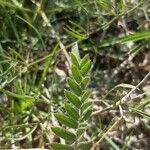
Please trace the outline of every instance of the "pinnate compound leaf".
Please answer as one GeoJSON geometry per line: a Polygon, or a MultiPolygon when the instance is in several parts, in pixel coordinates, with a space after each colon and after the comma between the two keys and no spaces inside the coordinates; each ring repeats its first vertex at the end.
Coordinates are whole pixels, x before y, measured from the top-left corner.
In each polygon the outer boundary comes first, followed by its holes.
{"type": "Polygon", "coordinates": [[[79,96],[77,96],[71,92],[66,90],[65,91],[65,95],[70,102],[75,106],[78,108],[80,108],[81,104],[82,104],[79,98],[77,97],[79,96]]]}
{"type": "Polygon", "coordinates": [[[71,89],[76,95],[80,96],[82,92],[82,91],[80,87],[75,81],[70,78],[68,78],[67,81],[68,84],[71,89]]]}
{"type": "Polygon", "coordinates": [[[80,83],[82,81],[82,77],[78,69],[75,65],[72,65],[71,70],[73,77],[76,81],[78,83],[80,83]]]}
{"type": "Polygon", "coordinates": [[[76,121],[69,117],[65,115],[60,113],[56,113],[55,116],[56,117],[58,121],[67,126],[71,128],[75,128],[73,129],[77,128],[78,124],[76,121]]]}
{"type": "Polygon", "coordinates": [[[57,143],[52,143],[51,146],[53,150],[76,150],[74,148],[68,145],[61,144],[57,143]]]}
{"type": "MultiPolygon", "coordinates": [[[[74,145],[77,138],[81,140],[84,133],[87,128],[87,119],[89,119],[92,112],[91,106],[91,102],[88,101],[91,91],[87,89],[87,87],[90,81],[90,79],[88,76],[88,74],[91,68],[92,64],[87,54],[82,60],[80,58],[79,51],[77,43],[73,46],[71,56],[72,65],[71,69],[72,75],[71,77],[67,78],[67,82],[70,88],[70,92],[69,90],[65,90],[64,92],[67,99],[68,99],[69,103],[66,103],[64,107],[66,112],[66,114],[60,113],[56,113],[55,116],[58,121],[62,124],[70,128],[76,129],[75,130],[75,134],[69,130],[64,129],[66,128],[58,127],[52,127],[52,131],[59,137],[64,139],[70,143],[70,145],[72,141],[73,145],[74,145]],[[81,116],[78,115],[80,114],[81,116]]],[[[74,148],[69,145],[65,144],[67,145],[56,143],[52,143],[51,146],[54,150],[74,150],[74,148]]],[[[77,141],[76,146],[76,150],[87,150],[91,148],[92,143],[88,142],[85,142],[77,141]]]]}
{"type": "Polygon", "coordinates": [[[80,72],[82,76],[88,75],[87,74],[90,70],[92,65],[91,61],[88,61],[82,68],[80,72]]]}
{"type": "Polygon", "coordinates": [[[71,56],[72,65],[73,63],[79,70],[80,66],[80,65],[77,58],[76,57],[72,52],[70,56],[71,56]]]}
{"type": "Polygon", "coordinates": [[[81,61],[80,66],[81,70],[82,68],[89,60],[89,56],[87,55],[85,55],[81,61]]]}
{"type": "Polygon", "coordinates": [[[79,114],[75,108],[74,108],[69,104],[65,104],[65,110],[66,110],[68,115],[75,120],[78,120],[79,118],[79,114]]]}
{"type": "Polygon", "coordinates": [[[93,145],[92,141],[88,141],[84,142],[81,142],[79,143],[77,148],[79,149],[77,150],[90,150],[91,149],[93,145]]]}
{"type": "Polygon", "coordinates": [[[63,128],[59,127],[51,127],[52,131],[58,136],[66,140],[71,141],[75,141],[76,137],[75,134],[74,134],[71,132],[63,128]]]}

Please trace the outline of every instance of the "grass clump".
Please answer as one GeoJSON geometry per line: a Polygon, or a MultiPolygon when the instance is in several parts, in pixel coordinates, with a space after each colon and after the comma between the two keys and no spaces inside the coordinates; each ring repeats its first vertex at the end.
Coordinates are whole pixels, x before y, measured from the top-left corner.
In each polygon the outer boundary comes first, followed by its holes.
{"type": "Polygon", "coordinates": [[[42,148],[53,149],[93,149],[134,149],[148,149],[149,145],[148,141],[149,137],[149,104],[150,100],[149,87],[149,41],[150,37],[149,24],[149,2],[142,0],[108,0],[97,0],[93,1],[89,0],[43,0],[39,1],[31,0],[0,0],[0,106],[0,149],[42,148]]]}

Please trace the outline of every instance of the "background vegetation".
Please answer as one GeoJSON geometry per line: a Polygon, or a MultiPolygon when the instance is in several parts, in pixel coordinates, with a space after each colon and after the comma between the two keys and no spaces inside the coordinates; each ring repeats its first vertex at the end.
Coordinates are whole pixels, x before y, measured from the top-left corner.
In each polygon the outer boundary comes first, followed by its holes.
{"type": "Polygon", "coordinates": [[[56,119],[54,115],[56,113],[65,111],[63,106],[66,101],[64,94],[64,88],[68,88],[66,81],[70,71],[70,52],[75,43],[78,43],[79,52],[82,59],[87,53],[93,65],[90,75],[91,81],[89,87],[92,91],[89,100],[92,104],[91,106],[92,110],[90,119],[88,119],[88,128],[83,137],[85,141],[92,141],[93,148],[108,150],[109,149],[122,150],[129,149],[134,150],[138,149],[145,150],[149,150],[150,132],[150,82],[149,78],[150,66],[150,52],[149,48],[150,38],[150,0],[37,0],[0,0],[0,98],[0,149],[11,148],[45,148],[50,149],[53,142],[65,144],[64,140],[52,132],[51,127],[61,125],[56,119]]]}

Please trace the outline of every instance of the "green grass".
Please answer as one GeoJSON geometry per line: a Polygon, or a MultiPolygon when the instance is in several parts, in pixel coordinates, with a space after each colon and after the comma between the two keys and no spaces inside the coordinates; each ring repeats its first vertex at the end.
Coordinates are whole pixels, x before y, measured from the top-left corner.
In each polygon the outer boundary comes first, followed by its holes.
{"type": "MultiPolygon", "coordinates": [[[[38,1],[12,0],[0,0],[0,99],[0,149],[10,149],[14,147],[25,148],[47,148],[60,149],[61,143],[67,149],[90,149],[95,147],[109,149],[135,149],[132,139],[135,137],[135,141],[142,143],[142,140],[137,137],[141,134],[144,138],[145,145],[143,149],[147,147],[148,142],[145,140],[149,137],[144,133],[149,132],[149,121],[150,117],[148,112],[150,100],[148,91],[142,90],[149,85],[149,76],[143,82],[142,79],[149,73],[147,61],[150,37],[148,9],[150,4],[144,0],[135,1],[134,3],[121,0],[97,0],[93,1],[89,0],[70,0],[66,1],[60,0],[42,0],[38,1]],[[75,128],[76,123],[73,122],[76,117],[78,127],[82,125],[82,121],[86,118],[88,122],[85,133],[77,140],[77,129],[69,129],[62,123],[60,118],[65,119],[61,115],[68,113],[69,117],[73,117],[71,126],[75,128]],[[91,90],[91,95],[83,107],[79,100],[85,83],[90,79],[91,80],[86,88],[91,90]],[[89,76],[84,79],[90,63],[84,66],[84,61],[90,58],[93,67],[89,76]],[[75,49],[79,49],[79,54],[74,51],[70,59],[70,54],[71,48],[76,45],[75,49]],[[82,114],[83,109],[89,106],[92,101],[91,108],[82,114]],[[69,89],[69,85],[73,93],[66,93],[63,89],[69,89]],[[134,92],[137,97],[141,94],[145,96],[133,99],[134,92]],[[72,71],[73,79],[66,80],[72,71]],[[126,100],[122,101],[126,94],[130,94],[126,100]],[[80,112],[80,117],[85,114],[85,118],[77,118],[80,112]],[[84,58],[81,62],[79,55],[84,58]],[[139,120],[138,125],[134,120],[139,120]],[[51,131],[51,125],[53,130],[56,135],[51,131]],[[133,94],[129,92],[134,89],[133,94]],[[77,84],[82,84],[82,89],[79,85],[77,84]],[[65,95],[69,99],[66,101],[65,95]],[[74,65],[71,67],[72,60],[74,65]],[[140,86],[136,87],[139,82],[140,86]],[[137,131],[141,132],[136,135],[137,131]]],[[[89,91],[84,91],[86,96],[89,91]]]]}

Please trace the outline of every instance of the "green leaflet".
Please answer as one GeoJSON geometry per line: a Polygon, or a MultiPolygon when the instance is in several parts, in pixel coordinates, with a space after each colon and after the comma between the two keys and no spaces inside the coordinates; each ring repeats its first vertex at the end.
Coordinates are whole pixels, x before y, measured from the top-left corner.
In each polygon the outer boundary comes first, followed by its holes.
{"type": "Polygon", "coordinates": [[[73,53],[70,54],[72,63],[73,64],[79,69],[80,67],[80,65],[77,58],[76,57],[73,53]]]}
{"type": "Polygon", "coordinates": [[[90,62],[92,61],[89,61],[82,67],[80,72],[82,76],[88,75],[86,74],[90,71],[92,63],[90,62]]]}
{"type": "Polygon", "coordinates": [[[78,145],[77,149],[80,150],[90,150],[91,149],[93,145],[92,141],[87,141],[85,142],[80,142],[78,145]]]}
{"type": "Polygon", "coordinates": [[[80,96],[82,92],[81,88],[80,87],[73,79],[69,78],[68,77],[67,82],[68,84],[71,89],[76,95],[80,96]]]}
{"type": "Polygon", "coordinates": [[[60,113],[56,113],[55,116],[56,117],[58,121],[67,126],[71,128],[75,128],[73,129],[77,128],[78,124],[76,121],[69,117],[65,115],[60,113]]]}
{"type": "Polygon", "coordinates": [[[81,69],[89,60],[89,56],[87,55],[85,55],[81,61],[80,66],[81,69]]]}
{"type": "Polygon", "coordinates": [[[65,110],[66,110],[68,115],[75,120],[78,120],[79,118],[79,114],[76,109],[71,106],[71,105],[66,103],[65,106],[65,110]]]}
{"type": "Polygon", "coordinates": [[[62,138],[69,141],[75,141],[76,137],[76,135],[69,131],[63,128],[59,127],[51,127],[52,131],[57,135],[62,138]]]}
{"type": "Polygon", "coordinates": [[[76,58],[77,58],[77,59],[79,63],[81,59],[80,56],[77,42],[76,41],[71,50],[72,55],[73,53],[76,58]]]}
{"type": "Polygon", "coordinates": [[[89,119],[90,115],[91,117],[92,110],[90,106],[85,110],[85,113],[84,111],[82,121],[85,120],[89,119]]]}
{"type": "Polygon", "coordinates": [[[57,143],[52,143],[51,146],[53,150],[76,150],[74,148],[68,145],[61,144],[57,143]]]}
{"type": "Polygon", "coordinates": [[[82,89],[86,89],[90,81],[90,78],[89,77],[85,77],[81,82],[81,85],[82,89]]]}
{"type": "Polygon", "coordinates": [[[79,129],[78,127],[77,134],[77,138],[78,138],[85,132],[86,128],[84,127],[80,127],[79,129]]]}
{"type": "Polygon", "coordinates": [[[92,103],[88,101],[86,102],[84,102],[81,107],[81,110],[84,111],[90,106],[92,105],[92,103]]]}
{"type": "Polygon", "coordinates": [[[79,96],[77,96],[71,92],[66,90],[65,89],[65,93],[64,91],[66,98],[67,96],[67,98],[72,104],[78,108],[80,108],[81,104],[81,102],[79,98],[77,97],[79,96]]]}
{"type": "Polygon", "coordinates": [[[86,90],[83,94],[81,98],[82,103],[83,102],[86,101],[89,97],[91,93],[91,91],[90,90],[86,90]]]}
{"type": "Polygon", "coordinates": [[[71,70],[73,77],[76,81],[78,83],[80,83],[82,81],[82,77],[78,69],[75,65],[72,65],[71,70]]]}

